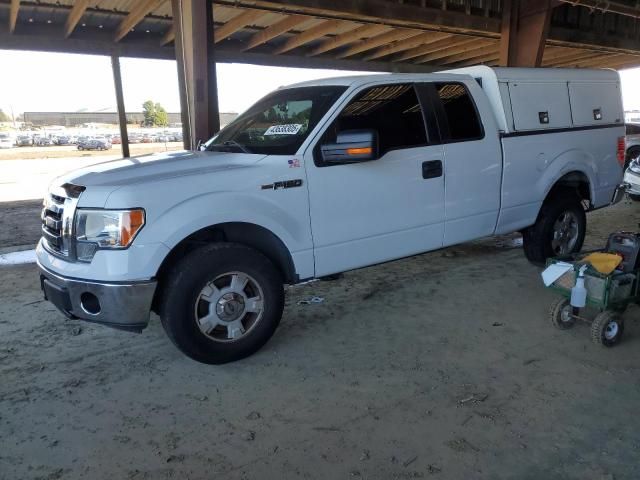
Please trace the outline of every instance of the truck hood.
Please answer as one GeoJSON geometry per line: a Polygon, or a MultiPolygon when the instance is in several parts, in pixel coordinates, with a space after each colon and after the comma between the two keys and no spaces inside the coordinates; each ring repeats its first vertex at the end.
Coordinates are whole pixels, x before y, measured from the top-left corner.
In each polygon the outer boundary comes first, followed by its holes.
{"type": "Polygon", "coordinates": [[[263,159],[265,155],[239,153],[181,151],[168,153],[156,154],[133,158],[114,160],[85,167],[68,173],[57,179],[58,185],[70,183],[87,187],[119,187],[127,185],[157,181],[175,177],[193,175],[202,175],[219,171],[248,167],[263,159]]]}

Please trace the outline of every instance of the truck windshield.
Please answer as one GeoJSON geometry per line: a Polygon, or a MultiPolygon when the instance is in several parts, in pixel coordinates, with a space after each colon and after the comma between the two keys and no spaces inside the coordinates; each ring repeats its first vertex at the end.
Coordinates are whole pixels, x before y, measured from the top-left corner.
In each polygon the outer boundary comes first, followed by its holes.
{"type": "Polygon", "coordinates": [[[279,90],[268,95],[255,104],[205,144],[205,150],[280,155],[291,155],[295,154],[309,134],[332,105],[347,87],[339,86],[319,86],[315,87],[302,87],[279,90]]]}

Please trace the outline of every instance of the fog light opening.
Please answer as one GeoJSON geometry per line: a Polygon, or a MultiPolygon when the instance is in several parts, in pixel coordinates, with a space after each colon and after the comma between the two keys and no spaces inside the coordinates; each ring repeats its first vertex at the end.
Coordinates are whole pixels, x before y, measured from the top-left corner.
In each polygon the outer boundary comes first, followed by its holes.
{"type": "Polygon", "coordinates": [[[100,303],[96,295],[89,292],[85,292],[80,295],[81,306],[83,310],[87,313],[92,315],[96,315],[100,313],[101,309],[100,303]]]}

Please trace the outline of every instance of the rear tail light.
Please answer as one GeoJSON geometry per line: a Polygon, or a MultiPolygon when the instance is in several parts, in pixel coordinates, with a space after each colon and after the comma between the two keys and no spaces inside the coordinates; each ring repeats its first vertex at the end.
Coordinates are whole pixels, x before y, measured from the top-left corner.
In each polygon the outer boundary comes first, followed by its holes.
{"type": "Polygon", "coordinates": [[[618,137],[617,144],[617,157],[618,163],[622,166],[624,166],[625,162],[625,149],[626,145],[625,138],[623,135],[622,137],[618,137]]]}

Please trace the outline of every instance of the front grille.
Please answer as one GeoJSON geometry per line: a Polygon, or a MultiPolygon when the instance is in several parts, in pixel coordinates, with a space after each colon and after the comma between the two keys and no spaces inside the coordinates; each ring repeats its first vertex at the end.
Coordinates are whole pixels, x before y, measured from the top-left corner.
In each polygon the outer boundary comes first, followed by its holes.
{"type": "Polygon", "coordinates": [[[61,187],[53,189],[45,198],[41,216],[42,222],[42,237],[45,248],[55,254],[66,256],[70,256],[70,241],[73,231],[73,220],[76,206],[80,195],[85,188],[69,184],[66,184],[61,187]]]}
{"type": "Polygon", "coordinates": [[[65,255],[69,253],[64,251],[63,238],[63,217],[66,198],[53,194],[49,194],[44,203],[44,207],[41,215],[42,221],[42,232],[43,238],[50,250],[65,255]]]}

